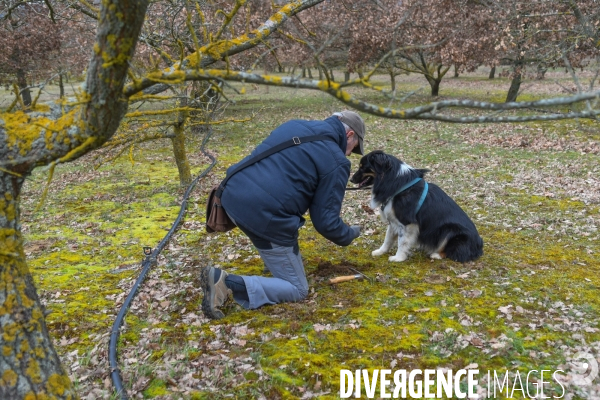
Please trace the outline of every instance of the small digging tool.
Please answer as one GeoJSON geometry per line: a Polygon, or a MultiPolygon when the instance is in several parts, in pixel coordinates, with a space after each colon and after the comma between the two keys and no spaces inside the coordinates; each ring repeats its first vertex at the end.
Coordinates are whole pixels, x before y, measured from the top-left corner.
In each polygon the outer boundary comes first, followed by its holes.
{"type": "Polygon", "coordinates": [[[357,274],[352,275],[342,276],[341,276],[329,279],[329,284],[335,284],[352,280],[357,279],[366,279],[370,281],[372,281],[366,275],[359,271],[353,268],[350,267],[348,268],[357,274]]]}

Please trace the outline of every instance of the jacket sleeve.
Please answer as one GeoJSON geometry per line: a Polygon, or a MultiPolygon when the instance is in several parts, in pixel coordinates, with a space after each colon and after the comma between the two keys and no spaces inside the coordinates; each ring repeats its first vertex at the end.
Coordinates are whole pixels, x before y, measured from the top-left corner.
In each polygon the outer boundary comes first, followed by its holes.
{"type": "Polygon", "coordinates": [[[342,220],[340,216],[341,207],[350,170],[349,164],[342,164],[320,179],[319,183],[309,209],[312,222],[316,230],[327,239],[340,246],[348,246],[356,237],[355,232],[347,225],[342,220]]]}

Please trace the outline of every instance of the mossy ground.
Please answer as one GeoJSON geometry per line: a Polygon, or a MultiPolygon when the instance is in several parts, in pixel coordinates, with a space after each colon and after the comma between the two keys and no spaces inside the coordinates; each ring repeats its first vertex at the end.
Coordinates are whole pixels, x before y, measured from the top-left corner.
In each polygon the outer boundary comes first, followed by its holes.
{"type": "MultiPolygon", "coordinates": [[[[375,215],[366,211],[369,193],[348,192],[342,209],[345,222],[363,225],[363,235],[347,248],[336,247],[318,235],[309,222],[300,232],[300,244],[311,289],[307,301],[246,311],[233,304],[226,307],[226,319],[208,322],[200,313],[199,267],[212,263],[239,274],[262,274],[262,264],[250,242],[238,231],[209,236],[204,230],[204,202],[209,188],[223,177],[226,167],[245,156],[270,130],[289,118],[323,118],[342,107],[335,99],[313,92],[248,87],[227,112],[238,118],[258,113],[251,122],[217,126],[207,148],[219,158],[217,166],[192,194],[184,224],[162,254],[131,309],[121,334],[119,358],[127,388],[148,398],[296,398],[313,396],[336,399],[339,395],[340,369],[460,368],[475,363],[481,371],[571,370],[568,361],[580,350],[599,356],[599,213],[600,195],[598,154],[593,151],[600,137],[597,123],[558,122],[509,125],[455,125],[427,122],[393,121],[367,116],[366,150],[383,149],[414,166],[431,169],[429,180],[438,184],[464,208],[476,224],[485,242],[485,255],[477,262],[462,264],[446,260],[431,261],[418,251],[405,263],[389,263],[387,257],[373,258],[370,253],[382,243],[386,228],[375,215]],[[329,286],[326,279],[343,273],[336,265],[351,265],[373,279],[329,286]]],[[[47,200],[39,212],[33,213],[46,180],[42,169],[30,179],[23,194],[23,221],[28,259],[41,297],[50,312],[47,322],[66,367],[84,395],[111,398],[106,348],[112,322],[140,269],[143,246],[157,246],[175,219],[182,194],[168,141],[149,144],[136,149],[133,166],[127,156],[93,171],[89,158],[57,167],[47,200]]],[[[509,83],[505,80],[488,81],[483,73],[442,81],[441,96],[502,100],[509,83]]],[[[188,150],[196,174],[206,168],[209,161],[198,152],[201,137],[190,137],[188,150]]],[[[570,386],[566,389],[576,398],[593,398],[599,388],[570,386]]],[[[401,90],[412,91],[424,83],[413,75],[399,78],[401,90]]],[[[533,83],[551,92],[554,80],[533,83]]],[[[427,88],[410,102],[426,99],[427,88]]],[[[523,95],[535,98],[540,93],[533,91],[523,95]]],[[[557,73],[556,80],[569,78],[557,73]]]]}

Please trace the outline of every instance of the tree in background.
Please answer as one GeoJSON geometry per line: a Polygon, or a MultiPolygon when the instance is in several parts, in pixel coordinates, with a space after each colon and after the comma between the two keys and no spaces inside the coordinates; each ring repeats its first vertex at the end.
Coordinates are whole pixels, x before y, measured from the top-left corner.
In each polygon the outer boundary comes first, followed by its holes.
{"type": "Polygon", "coordinates": [[[591,0],[573,1],[528,2],[521,0],[487,2],[487,6],[497,18],[497,25],[502,28],[498,31],[492,65],[502,64],[511,66],[511,84],[506,97],[506,102],[516,101],[522,81],[528,68],[535,67],[538,78],[542,78],[546,69],[550,67],[582,67],[598,56],[598,44],[594,39],[597,35],[597,29],[591,29],[590,21],[599,21],[597,3],[591,0]]]}
{"type": "Polygon", "coordinates": [[[89,59],[89,52],[94,42],[95,34],[94,28],[96,23],[95,14],[87,15],[78,10],[74,9],[67,3],[58,2],[54,7],[54,20],[59,27],[59,39],[60,45],[58,49],[52,53],[52,57],[49,61],[49,65],[52,69],[52,74],[58,77],[59,95],[61,98],[65,96],[65,85],[70,79],[75,80],[82,74],[87,66],[89,59]]]}
{"type": "Polygon", "coordinates": [[[7,83],[16,82],[20,95],[20,100],[27,106],[31,105],[32,99],[29,84],[34,76],[38,79],[45,79],[49,77],[47,71],[53,54],[58,47],[60,43],[58,26],[45,16],[50,12],[44,3],[23,3],[19,1],[4,2],[0,3],[0,54],[0,79],[7,83]]]}

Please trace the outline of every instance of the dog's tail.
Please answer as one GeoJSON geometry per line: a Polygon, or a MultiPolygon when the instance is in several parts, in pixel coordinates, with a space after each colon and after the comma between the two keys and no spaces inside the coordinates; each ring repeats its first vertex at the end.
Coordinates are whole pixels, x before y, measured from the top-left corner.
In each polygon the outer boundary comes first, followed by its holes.
{"type": "Polygon", "coordinates": [[[448,241],[447,245],[445,247],[445,256],[453,261],[465,263],[463,262],[474,261],[483,255],[483,239],[478,234],[474,237],[467,235],[457,235],[448,241]]]}

